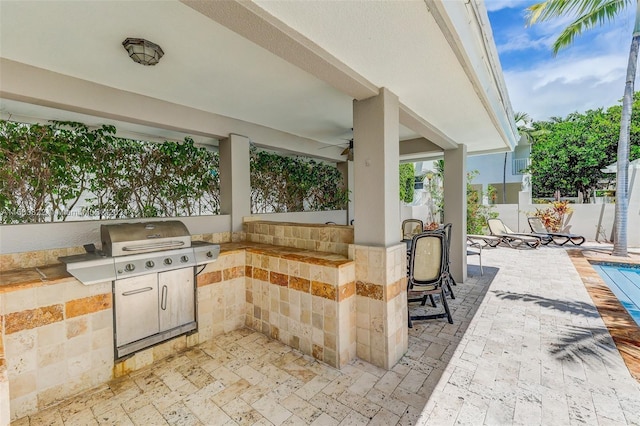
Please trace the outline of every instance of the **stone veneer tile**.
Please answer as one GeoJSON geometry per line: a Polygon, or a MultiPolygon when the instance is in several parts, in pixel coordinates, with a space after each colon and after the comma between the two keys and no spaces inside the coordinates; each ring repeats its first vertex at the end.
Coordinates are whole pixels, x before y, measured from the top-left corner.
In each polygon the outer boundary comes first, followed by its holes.
{"type": "Polygon", "coordinates": [[[394,298],[399,294],[404,291],[406,291],[406,278],[403,278],[386,287],[386,293],[387,291],[386,300],[390,300],[394,298]]]}
{"type": "Polygon", "coordinates": [[[66,339],[69,340],[82,335],[86,334],[88,330],[88,323],[86,317],[82,317],[84,318],[79,318],[71,320],[65,322],[66,326],[66,339]]]}
{"type": "Polygon", "coordinates": [[[383,286],[375,284],[365,282],[361,281],[356,281],[356,295],[362,296],[377,300],[383,300],[384,296],[384,290],[383,286]]]}
{"type": "Polygon", "coordinates": [[[5,334],[10,334],[25,330],[31,329],[61,321],[64,319],[63,313],[65,305],[59,304],[7,314],[6,316],[5,323],[5,334]]]}
{"type": "Polygon", "coordinates": [[[332,301],[337,301],[337,290],[335,286],[325,283],[318,281],[311,281],[311,294],[315,296],[319,296],[332,301]]]}
{"type": "Polygon", "coordinates": [[[269,281],[273,284],[274,284],[285,287],[288,286],[289,280],[289,276],[287,275],[271,271],[270,274],[270,279],[269,281]]]}
{"type": "Polygon", "coordinates": [[[348,283],[343,285],[339,287],[338,294],[338,301],[342,301],[355,295],[356,293],[356,283],[354,282],[350,282],[348,283]]]}
{"type": "Polygon", "coordinates": [[[243,277],[245,272],[243,266],[237,266],[223,270],[223,276],[225,281],[230,280],[235,278],[239,278],[243,277]]]}
{"type": "Polygon", "coordinates": [[[294,276],[291,276],[289,280],[289,288],[295,290],[301,291],[305,293],[309,293],[310,291],[311,285],[311,281],[307,279],[294,276]]]}
{"type": "Polygon", "coordinates": [[[269,271],[265,269],[256,267],[254,267],[253,270],[253,278],[257,280],[268,282],[269,280],[269,271]]]}
{"type": "Polygon", "coordinates": [[[222,271],[215,271],[206,273],[197,276],[197,286],[199,287],[217,283],[222,281],[222,271]]]}
{"type": "Polygon", "coordinates": [[[111,293],[107,293],[70,301],[65,303],[65,314],[66,318],[71,318],[92,313],[111,308],[112,304],[111,293]]]}
{"type": "Polygon", "coordinates": [[[4,330],[4,316],[0,315],[0,364],[2,364],[3,366],[4,360],[4,340],[2,337],[2,330],[4,330]]]}

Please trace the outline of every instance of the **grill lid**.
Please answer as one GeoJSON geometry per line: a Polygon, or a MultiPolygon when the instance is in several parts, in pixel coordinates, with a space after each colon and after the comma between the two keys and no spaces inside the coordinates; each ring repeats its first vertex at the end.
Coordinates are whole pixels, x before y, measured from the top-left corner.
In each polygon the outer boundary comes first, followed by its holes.
{"type": "Polygon", "coordinates": [[[107,256],[120,256],[153,252],[157,251],[191,247],[191,237],[187,228],[181,221],[174,220],[170,221],[129,223],[101,225],[102,252],[107,256]]]}

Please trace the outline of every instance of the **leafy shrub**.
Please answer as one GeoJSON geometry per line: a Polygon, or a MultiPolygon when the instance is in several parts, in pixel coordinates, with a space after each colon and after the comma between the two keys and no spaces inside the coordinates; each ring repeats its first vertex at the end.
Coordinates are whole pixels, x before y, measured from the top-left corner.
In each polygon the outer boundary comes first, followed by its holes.
{"type": "MultiPolygon", "coordinates": [[[[81,123],[55,121],[48,124],[25,124],[0,120],[0,224],[64,221],[73,216],[95,219],[186,216],[218,214],[220,206],[219,154],[197,146],[188,136],[184,141],[159,143],[117,138],[115,126],[102,126],[94,130],[81,123]]],[[[348,199],[348,190],[341,188],[342,176],[335,167],[313,161],[253,151],[251,155],[252,212],[343,209],[348,199]]]]}
{"type": "Polygon", "coordinates": [[[564,224],[565,216],[569,214],[573,211],[568,201],[555,201],[550,203],[550,206],[544,209],[538,209],[532,214],[536,217],[539,217],[542,221],[546,229],[552,232],[558,232],[563,228],[564,224]]]}

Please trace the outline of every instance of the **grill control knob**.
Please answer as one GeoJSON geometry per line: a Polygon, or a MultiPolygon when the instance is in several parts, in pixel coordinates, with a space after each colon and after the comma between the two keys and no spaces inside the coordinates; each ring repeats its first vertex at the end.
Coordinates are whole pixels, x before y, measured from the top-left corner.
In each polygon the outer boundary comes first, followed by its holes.
{"type": "Polygon", "coordinates": [[[172,263],[172,259],[170,258],[165,258],[164,260],[164,264],[167,265],[171,265],[172,263]]]}
{"type": "Polygon", "coordinates": [[[213,253],[211,251],[207,251],[206,253],[206,257],[211,258],[213,258],[213,253]]]}
{"type": "Polygon", "coordinates": [[[183,255],[182,257],[181,255],[180,261],[181,263],[185,263],[189,261],[189,257],[185,255],[183,255]]]}
{"type": "Polygon", "coordinates": [[[152,260],[148,260],[145,264],[146,268],[153,268],[155,265],[153,261],[152,260]]]}
{"type": "Polygon", "coordinates": [[[135,269],[135,265],[131,263],[130,263],[125,266],[125,271],[130,272],[134,271],[135,269]]]}

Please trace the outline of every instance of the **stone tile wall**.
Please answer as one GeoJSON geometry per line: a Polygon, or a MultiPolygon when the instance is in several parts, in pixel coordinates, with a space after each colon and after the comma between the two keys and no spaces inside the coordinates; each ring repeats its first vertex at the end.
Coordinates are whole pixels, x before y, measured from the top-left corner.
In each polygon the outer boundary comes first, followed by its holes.
{"type": "MultiPolygon", "coordinates": [[[[4,347],[1,330],[5,329],[3,325],[4,318],[1,314],[0,317],[0,425],[4,426],[10,424],[10,407],[9,403],[10,399],[9,383],[6,366],[6,361],[4,351],[4,347]]],[[[2,302],[2,295],[0,295],[0,307],[2,302]]]]}
{"type": "Polygon", "coordinates": [[[10,417],[14,419],[34,412],[78,392],[105,382],[111,378],[113,363],[113,337],[110,282],[86,287],[74,279],[70,278],[61,283],[29,288],[0,294],[0,314],[3,318],[2,337],[6,361],[7,376],[10,386],[10,417]]]}
{"type": "Polygon", "coordinates": [[[298,255],[279,255],[249,248],[247,252],[246,267],[247,282],[246,293],[246,325],[335,367],[343,366],[355,357],[355,279],[354,263],[345,259],[334,260],[311,258],[302,258],[298,255]]]}
{"type": "MultiPolygon", "coordinates": [[[[44,265],[50,265],[58,263],[58,258],[61,257],[85,253],[84,247],[78,246],[76,247],[60,248],[45,250],[5,254],[0,254],[0,271],[5,271],[36,267],[44,265]]],[[[192,240],[196,241],[200,240],[218,244],[232,241],[232,237],[238,240],[243,236],[241,233],[233,234],[229,232],[223,233],[213,233],[193,235],[192,240]]]]}
{"type": "Polygon", "coordinates": [[[246,241],[303,249],[307,250],[334,253],[347,257],[349,244],[354,244],[353,226],[335,225],[307,224],[261,221],[250,221],[243,224],[246,241]]]}
{"type": "MultiPolygon", "coordinates": [[[[228,243],[217,261],[208,265],[197,277],[197,298],[198,332],[182,336],[139,352],[114,366],[111,283],[84,286],[71,277],[50,285],[43,283],[0,294],[0,397],[5,390],[10,394],[10,416],[14,419],[34,412],[59,400],[120,375],[139,369],[171,354],[246,325],[331,365],[340,368],[357,356],[383,368],[390,369],[407,350],[406,267],[405,245],[384,248],[349,245],[345,242],[353,238],[352,229],[337,227],[334,241],[322,241],[332,235],[333,227],[287,224],[276,227],[269,223],[251,222],[246,224],[247,237],[265,236],[278,243],[305,245],[307,239],[318,238],[317,247],[299,250],[273,246],[258,247],[240,243],[228,243]],[[336,253],[343,250],[343,244],[349,248],[349,259],[336,253]],[[1,381],[4,361],[7,380],[1,381]]],[[[4,256],[15,266],[30,268],[72,253],[74,248],[63,253],[55,250],[4,256]]],[[[240,237],[226,233],[195,236],[193,239],[221,243],[240,237]]]]}
{"type": "Polygon", "coordinates": [[[403,244],[386,248],[351,245],[349,257],[355,260],[356,283],[356,327],[357,357],[382,368],[390,369],[408,349],[408,334],[407,327],[408,319],[406,289],[406,245],[403,244]]]}

